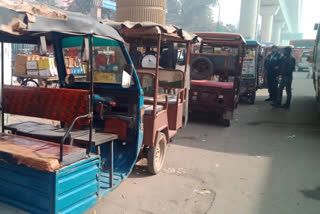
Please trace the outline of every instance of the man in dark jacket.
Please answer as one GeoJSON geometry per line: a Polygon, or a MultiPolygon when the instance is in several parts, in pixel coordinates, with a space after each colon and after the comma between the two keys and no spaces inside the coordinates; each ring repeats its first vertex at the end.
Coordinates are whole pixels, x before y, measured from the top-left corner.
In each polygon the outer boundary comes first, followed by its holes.
{"type": "Polygon", "coordinates": [[[286,109],[290,107],[291,100],[292,96],[292,87],[293,73],[295,69],[296,64],[296,60],[291,54],[292,50],[291,47],[286,47],[285,50],[280,70],[280,73],[282,77],[278,91],[278,95],[277,100],[274,104],[274,106],[279,107],[286,108],[286,109]],[[283,88],[286,88],[287,99],[285,105],[281,106],[282,102],[283,88]]]}
{"type": "Polygon", "coordinates": [[[272,46],[272,53],[267,56],[264,66],[267,71],[267,78],[268,84],[269,98],[264,101],[271,101],[275,102],[277,98],[278,82],[279,75],[280,71],[281,60],[282,56],[280,52],[278,50],[277,46],[272,46]]]}

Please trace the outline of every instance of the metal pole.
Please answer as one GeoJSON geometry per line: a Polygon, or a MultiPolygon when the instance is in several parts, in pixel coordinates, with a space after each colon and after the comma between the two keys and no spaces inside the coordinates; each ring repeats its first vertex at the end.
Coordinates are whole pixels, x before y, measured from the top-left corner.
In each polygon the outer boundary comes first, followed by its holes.
{"type": "Polygon", "coordinates": [[[158,37],[157,52],[156,66],[155,77],[155,81],[154,79],[155,83],[154,100],[153,111],[153,115],[155,118],[157,111],[157,105],[158,99],[157,101],[158,95],[159,79],[159,67],[160,57],[161,41],[161,33],[158,37]]]}
{"type": "Polygon", "coordinates": [[[110,174],[109,176],[110,188],[114,187],[113,186],[113,174],[114,162],[113,164],[114,155],[113,150],[114,152],[114,141],[111,141],[110,146],[110,174]]]}
{"type": "Polygon", "coordinates": [[[218,17],[217,30],[219,33],[220,23],[221,10],[221,6],[219,2],[217,3],[219,8],[218,17]]]}
{"type": "Polygon", "coordinates": [[[192,42],[188,42],[187,45],[187,52],[185,64],[185,84],[184,82],[186,89],[187,87],[186,96],[186,101],[184,109],[185,109],[184,113],[185,118],[184,125],[186,128],[188,121],[188,113],[189,99],[190,83],[191,79],[190,74],[190,68],[191,70],[190,64],[191,48],[192,50],[191,43],[192,42]]]}
{"type": "Polygon", "coordinates": [[[92,143],[93,127],[93,37],[91,34],[89,37],[89,54],[90,60],[89,64],[90,80],[90,102],[89,107],[90,121],[89,142],[88,154],[90,155],[92,147],[92,143]]]}
{"type": "Polygon", "coordinates": [[[4,106],[3,99],[4,91],[3,93],[4,83],[4,44],[2,41],[1,46],[1,109],[2,107],[1,112],[1,125],[2,133],[4,133],[4,106]]]}

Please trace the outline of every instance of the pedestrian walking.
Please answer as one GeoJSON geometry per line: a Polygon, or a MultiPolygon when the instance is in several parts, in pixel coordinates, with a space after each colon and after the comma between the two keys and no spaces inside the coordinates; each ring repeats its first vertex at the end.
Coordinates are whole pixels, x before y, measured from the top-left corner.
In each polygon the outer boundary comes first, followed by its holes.
{"type": "Polygon", "coordinates": [[[278,94],[276,102],[272,104],[276,107],[280,107],[288,109],[290,107],[292,95],[292,89],[293,73],[295,69],[296,64],[296,60],[291,54],[292,50],[291,47],[286,47],[284,51],[284,55],[280,69],[280,74],[282,77],[278,91],[278,94]],[[284,88],[286,88],[287,99],[285,105],[280,105],[282,104],[282,100],[283,92],[284,88]]]}
{"type": "Polygon", "coordinates": [[[269,98],[265,100],[266,102],[271,101],[275,102],[277,98],[278,82],[279,78],[280,68],[282,56],[280,52],[279,51],[277,46],[272,46],[272,52],[267,57],[264,64],[265,68],[267,71],[268,90],[269,94],[269,98]]]}

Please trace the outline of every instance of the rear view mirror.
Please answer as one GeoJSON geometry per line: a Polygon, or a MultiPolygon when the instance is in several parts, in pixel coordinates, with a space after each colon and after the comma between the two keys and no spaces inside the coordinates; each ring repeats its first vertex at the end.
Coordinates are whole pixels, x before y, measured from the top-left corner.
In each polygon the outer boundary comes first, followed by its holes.
{"type": "Polygon", "coordinates": [[[313,63],[313,54],[312,54],[307,58],[309,59],[307,59],[309,63],[313,63]]]}
{"type": "Polygon", "coordinates": [[[319,24],[318,23],[314,25],[314,29],[316,32],[319,28],[319,24]]]}
{"type": "Polygon", "coordinates": [[[125,88],[129,88],[131,86],[132,74],[133,70],[133,66],[130,64],[126,64],[126,66],[125,64],[123,68],[122,79],[122,87],[125,88]]]}
{"type": "Polygon", "coordinates": [[[43,56],[47,56],[47,51],[48,53],[47,48],[46,38],[45,36],[41,36],[40,39],[40,54],[43,56]]]}

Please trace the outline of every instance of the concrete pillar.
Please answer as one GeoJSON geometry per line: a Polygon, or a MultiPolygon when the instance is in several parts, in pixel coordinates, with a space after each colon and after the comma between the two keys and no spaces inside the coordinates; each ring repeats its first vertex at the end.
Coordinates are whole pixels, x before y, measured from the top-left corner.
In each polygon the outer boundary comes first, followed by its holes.
{"type": "Polygon", "coordinates": [[[255,40],[257,35],[257,28],[258,18],[260,6],[260,0],[242,0],[241,3],[241,10],[240,19],[239,30],[242,35],[246,38],[250,39],[255,40]]]}
{"type": "Polygon", "coordinates": [[[261,12],[262,19],[261,30],[261,38],[262,42],[271,42],[271,39],[273,27],[273,23],[274,15],[276,15],[278,12],[280,8],[279,6],[262,6],[260,10],[261,12]]]}
{"type": "Polygon", "coordinates": [[[117,21],[121,22],[125,21],[142,22],[149,21],[147,22],[152,22],[160,24],[165,24],[166,12],[166,0],[117,0],[117,17],[117,21]]]}
{"type": "Polygon", "coordinates": [[[276,45],[280,45],[281,40],[281,36],[282,30],[285,24],[285,22],[281,20],[276,20],[278,21],[274,21],[273,26],[272,38],[272,42],[276,45]]]}

